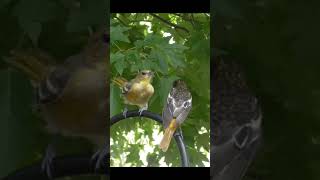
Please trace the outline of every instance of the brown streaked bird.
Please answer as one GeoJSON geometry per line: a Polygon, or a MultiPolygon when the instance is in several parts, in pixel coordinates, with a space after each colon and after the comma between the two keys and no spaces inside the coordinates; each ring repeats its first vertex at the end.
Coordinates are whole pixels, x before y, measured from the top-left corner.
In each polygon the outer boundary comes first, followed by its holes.
{"type": "Polygon", "coordinates": [[[261,143],[262,137],[262,131],[261,127],[262,115],[259,105],[256,98],[249,89],[246,83],[244,75],[239,65],[234,61],[226,58],[216,57],[213,62],[212,94],[211,102],[213,105],[211,111],[211,150],[210,154],[211,164],[210,180],[241,180],[244,176],[256,153],[261,143]]]}
{"type": "MultiPolygon", "coordinates": [[[[151,83],[153,78],[154,74],[152,71],[148,70],[143,70],[138,73],[136,77],[130,81],[127,80],[122,77],[117,77],[113,79],[113,82],[119,86],[122,92],[123,100],[124,98],[124,103],[127,105],[135,105],[139,107],[140,116],[141,115],[143,111],[148,109],[148,103],[150,99],[153,95],[154,93],[154,89],[151,83]]],[[[125,109],[123,113],[126,118],[127,108],[128,107],[125,107],[125,109]]]]}
{"type": "Polygon", "coordinates": [[[165,130],[163,138],[160,143],[160,147],[162,151],[166,152],[170,144],[173,135],[177,128],[179,128],[183,122],[184,122],[188,115],[192,107],[192,96],[190,92],[187,87],[186,83],[182,80],[180,79],[175,81],[174,80],[172,88],[169,94],[168,93],[167,101],[163,109],[162,115],[163,123],[165,130]]]}

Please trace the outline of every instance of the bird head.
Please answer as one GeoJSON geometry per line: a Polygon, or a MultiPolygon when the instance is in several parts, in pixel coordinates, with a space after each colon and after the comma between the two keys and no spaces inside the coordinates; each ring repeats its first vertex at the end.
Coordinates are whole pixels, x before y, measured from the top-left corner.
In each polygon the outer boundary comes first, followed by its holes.
{"type": "Polygon", "coordinates": [[[154,75],[154,72],[153,72],[149,70],[143,70],[139,72],[137,76],[137,79],[141,81],[149,83],[149,81],[150,83],[154,75]]]}
{"type": "Polygon", "coordinates": [[[187,87],[185,82],[183,80],[179,79],[177,81],[176,79],[173,83],[173,87],[176,88],[186,88],[187,87]]]}

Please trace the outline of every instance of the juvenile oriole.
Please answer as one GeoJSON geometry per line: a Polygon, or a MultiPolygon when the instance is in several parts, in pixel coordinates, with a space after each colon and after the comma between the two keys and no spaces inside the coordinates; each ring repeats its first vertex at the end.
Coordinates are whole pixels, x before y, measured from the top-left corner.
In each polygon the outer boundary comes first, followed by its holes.
{"type": "MultiPolygon", "coordinates": [[[[108,40],[105,29],[101,29],[90,37],[87,45],[81,53],[69,57],[63,64],[56,65],[54,58],[39,50],[19,51],[12,51],[12,57],[7,58],[7,62],[23,72],[31,81],[36,91],[37,103],[38,109],[48,124],[48,130],[54,133],[59,133],[69,136],[81,136],[86,138],[100,146],[105,145],[108,140],[107,136],[109,128],[108,123],[108,112],[109,106],[108,99],[109,89],[107,81],[108,49],[108,40]]],[[[47,172],[50,177],[50,170],[44,159],[43,167],[47,172]]]]}
{"type": "MultiPolygon", "coordinates": [[[[128,81],[125,79],[121,77],[117,77],[113,79],[113,82],[118,85],[121,89],[123,98],[125,104],[133,105],[137,105],[139,108],[140,115],[141,115],[143,111],[148,109],[148,102],[154,93],[154,89],[151,83],[152,79],[154,75],[150,70],[141,70],[135,78],[130,81],[128,81]]],[[[127,108],[128,107],[126,107],[123,113],[125,117],[126,116],[127,108]]]]}
{"type": "Polygon", "coordinates": [[[222,57],[217,57],[213,62],[213,76],[212,87],[213,93],[211,101],[212,106],[211,113],[211,151],[210,155],[211,163],[211,180],[238,180],[242,179],[255,155],[262,139],[262,132],[261,128],[262,114],[256,98],[249,89],[246,83],[243,72],[237,63],[228,59],[222,59],[222,57]]]}
{"type": "Polygon", "coordinates": [[[165,129],[164,135],[162,140],[160,144],[160,149],[161,147],[162,151],[166,152],[170,144],[173,135],[177,128],[180,127],[187,117],[187,116],[191,109],[192,105],[192,96],[190,92],[187,87],[186,83],[182,80],[181,81],[180,79],[173,82],[173,86],[167,98],[167,102],[164,107],[162,113],[163,125],[165,129]]]}

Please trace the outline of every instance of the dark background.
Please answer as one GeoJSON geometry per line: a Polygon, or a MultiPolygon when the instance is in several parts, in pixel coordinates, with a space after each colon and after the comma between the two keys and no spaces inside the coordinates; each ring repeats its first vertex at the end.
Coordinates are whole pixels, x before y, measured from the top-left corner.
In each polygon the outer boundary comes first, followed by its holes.
{"type": "Polygon", "coordinates": [[[320,86],[319,81],[320,73],[319,44],[319,24],[316,20],[320,18],[319,4],[315,1],[307,1],[249,0],[215,0],[211,5],[213,20],[212,38],[215,54],[226,54],[243,65],[248,82],[260,101],[263,111],[264,144],[261,148],[256,159],[247,173],[246,180],[255,179],[264,180],[277,179],[281,180],[308,179],[320,179],[320,86]]]}

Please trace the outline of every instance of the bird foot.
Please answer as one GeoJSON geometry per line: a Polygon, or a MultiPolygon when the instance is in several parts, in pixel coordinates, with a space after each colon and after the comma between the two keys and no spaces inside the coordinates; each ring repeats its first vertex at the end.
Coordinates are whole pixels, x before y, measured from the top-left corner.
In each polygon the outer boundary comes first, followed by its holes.
{"type": "Polygon", "coordinates": [[[127,114],[128,110],[127,107],[125,107],[122,114],[123,114],[124,118],[127,118],[127,114]]]}
{"type": "MultiPolygon", "coordinates": [[[[97,151],[92,155],[91,160],[92,163],[95,163],[95,172],[97,172],[106,167],[107,167],[107,158],[108,160],[107,156],[109,152],[108,153],[108,149],[106,145],[105,147],[102,148],[97,151]]],[[[107,173],[106,170],[104,170],[106,174],[107,173]]]]}
{"type": "Polygon", "coordinates": [[[143,111],[147,110],[147,107],[143,107],[139,109],[139,116],[141,116],[143,112],[143,111]]]}
{"type": "Polygon", "coordinates": [[[47,147],[45,156],[42,162],[41,168],[44,173],[46,173],[46,174],[49,179],[53,179],[52,176],[52,163],[53,159],[56,155],[55,150],[51,144],[49,145],[47,146],[49,147],[47,147]]]}

